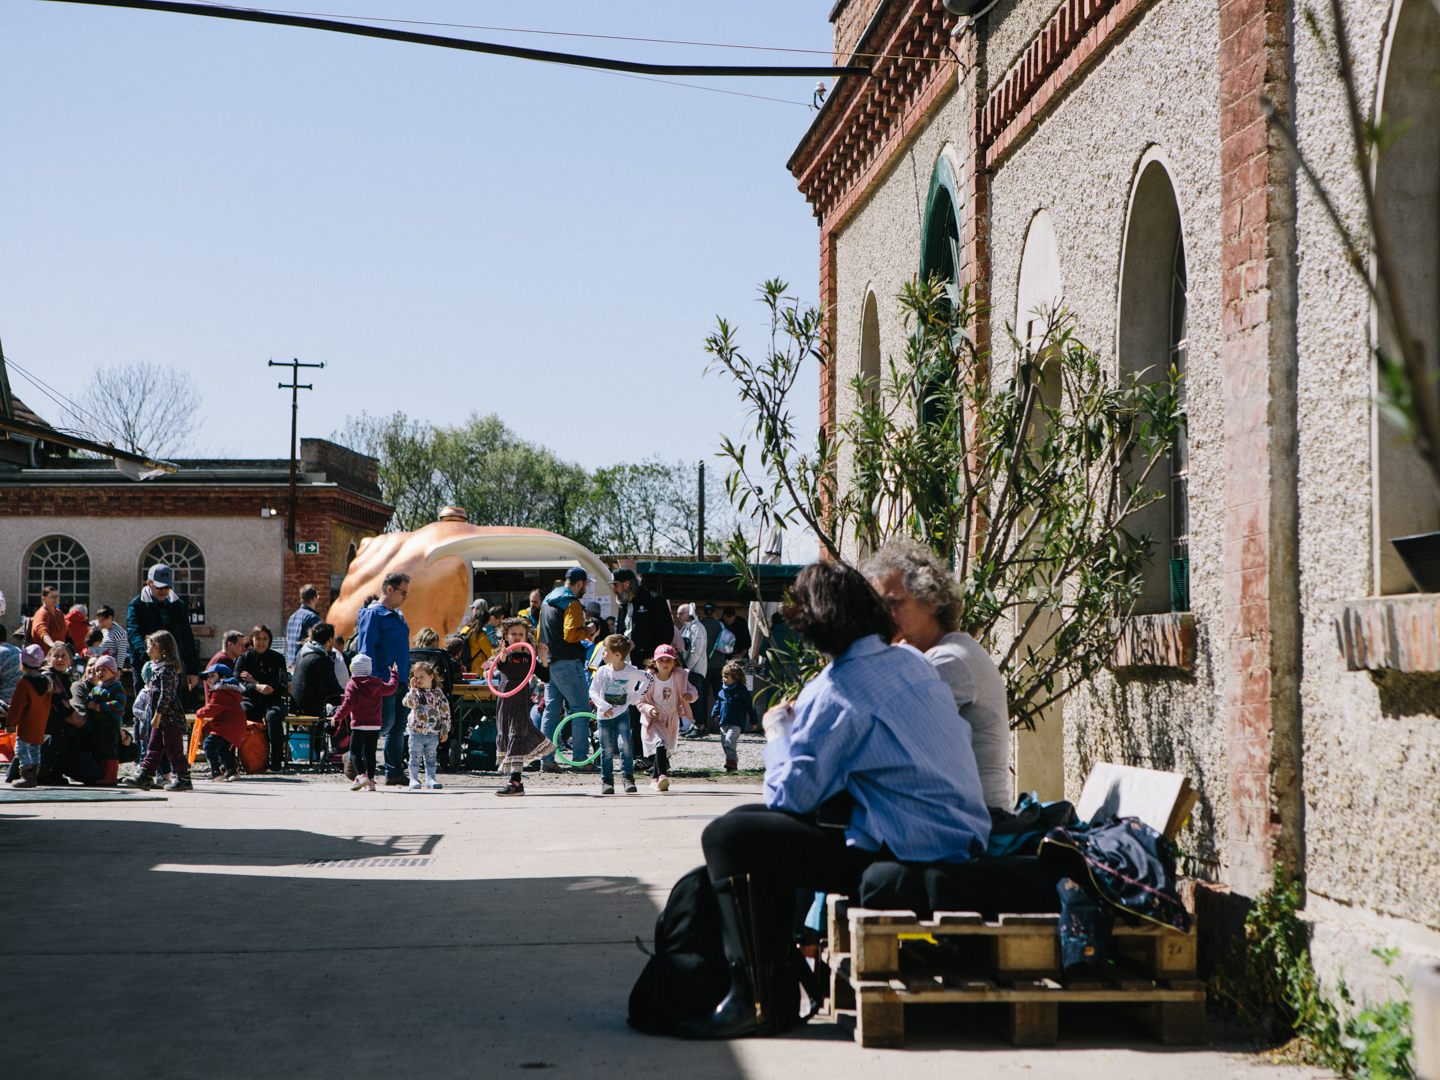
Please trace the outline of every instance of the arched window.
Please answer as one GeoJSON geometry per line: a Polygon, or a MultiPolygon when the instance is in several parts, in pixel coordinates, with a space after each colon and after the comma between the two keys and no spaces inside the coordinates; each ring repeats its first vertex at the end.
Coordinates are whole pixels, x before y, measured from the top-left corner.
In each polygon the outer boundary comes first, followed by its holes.
{"type": "Polygon", "coordinates": [[[868,291],[863,305],[859,373],[867,388],[868,397],[872,400],[878,391],[881,374],[881,352],[878,307],[874,291],[868,291]]]}
{"type": "Polygon", "coordinates": [[[173,589],[189,604],[192,622],[205,623],[206,568],[203,554],[195,543],[181,536],[165,536],[153,542],[145,551],[139,571],[140,583],[143,587],[148,569],[156,563],[164,563],[172,568],[174,579],[173,589]]]}
{"type": "Polygon", "coordinates": [[[958,282],[958,271],[961,263],[958,218],[959,199],[956,173],[948,155],[942,153],[935,165],[927,198],[921,248],[920,275],[923,280],[936,276],[951,282],[958,282]]]}
{"type": "MultiPolygon", "coordinates": [[[[1172,365],[1184,372],[1188,347],[1186,293],[1188,276],[1178,203],[1170,176],[1160,157],[1152,152],[1143,160],[1132,192],[1122,255],[1117,346],[1121,373],[1148,382],[1165,380],[1172,365]]],[[[1133,516],[1127,526],[1130,532],[1149,535],[1154,543],[1152,560],[1144,577],[1142,594],[1136,608],[1139,614],[1189,610],[1188,499],[1188,445],[1182,435],[1164,467],[1151,472],[1147,485],[1164,497],[1133,516]]]]}
{"type": "Polygon", "coordinates": [[[41,589],[51,585],[59,590],[62,610],[76,604],[90,605],[90,562],[88,554],[82,545],[69,537],[56,535],[41,539],[31,549],[26,559],[24,612],[28,615],[41,607],[41,589]]]}
{"type": "MultiPolygon", "coordinates": [[[[1440,342],[1440,96],[1435,87],[1435,57],[1440,54],[1440,13],[1429,0],[1403,0],[1394,17],[1384,59],[1379,108],[1387,129],[1398,133],[1377,155],[1376,188],[1379,214],[1385,226],[1411,336],[1429,345],[1429,361],[1435,363],[1434,343],[1440,342]]],[[[1379,593],[1411,593],[1416,587],[1390,542],[1392,538],[1440,530],[1440,511],[1434,499],[1424,495],[1429,486],[1423,459],[1381,410],[1373,416],[1374,538],[1379,593]]],[[[1390,330],[1379,321],[1379,346],[1392,358],[1400,356],[1390,330]]]]}

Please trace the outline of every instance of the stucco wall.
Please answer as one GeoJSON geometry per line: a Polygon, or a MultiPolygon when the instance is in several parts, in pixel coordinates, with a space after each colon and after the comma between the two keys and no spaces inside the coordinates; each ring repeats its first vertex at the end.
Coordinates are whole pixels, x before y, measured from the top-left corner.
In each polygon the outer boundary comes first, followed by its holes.
{"type": "MultiPolygon", "coordinates": [[[[261,621],[282,635],[282,568],[284,548],[284,518],[164,518],[11,517],[0,520],[0,584],[11,606],[4,619],[9,628],[19,623],[24,592],[24,562],[31,547],[38,539],[55,534],[69,536],[84,546],[91,560],[91,610],[108,602],[123,622],[125,607],[137,592],[140,554],[155,540],[166,535],[182,535],[198,545],[206,561],[206,624],[218,634],[229,628],[246,630],[261,621]]],[[[62,596],[62,603],[68,606],[74,598],[62,596]]]]}
{"type": "MultiPolygon", "coordinates": [[[[1440,952],[1440,681],[1346,672],[1331,621],[1336,604],[1375,593],[1372,516],[1370,309],[1364,286],[1346,266],[1341,248],[1315,195],[1302,183],[1297,199],[1300,575],[1304,635],[1301,692],[1303,719],[1306,883],[1318,912],[1317,949],[1354,972],[1381,934],[1413,951],[1440,952]]],[[[1359,183],[1354,173],[1342,89],[1319,45],[1302,26],[1295,35],[1296,118],[1301,147],[1354,226],[1361,225],[1359,183]]],[[[1391,5],[1351,1],[1345,6],[1357,73],[1367,104],[1373,102],[1391,5]]]]}

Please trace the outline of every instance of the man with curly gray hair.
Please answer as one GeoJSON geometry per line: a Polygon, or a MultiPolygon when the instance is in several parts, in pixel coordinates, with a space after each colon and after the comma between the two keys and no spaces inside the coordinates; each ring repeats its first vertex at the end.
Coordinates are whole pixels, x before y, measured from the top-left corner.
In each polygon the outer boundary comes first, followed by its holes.
{"type": "Polygon", "coordinates": [[[954,575],[929,548],[909,538],[892,538],[859,566],[890,610],[898,631],[896,639],[921,650],[952,693],[960,716],[968,723],[987,807],[1005,809],[1013,805],[1010,790],[1008,705],[1005,680],[992,658],[975,639],[958,628],[963,596],[954,575]]]}

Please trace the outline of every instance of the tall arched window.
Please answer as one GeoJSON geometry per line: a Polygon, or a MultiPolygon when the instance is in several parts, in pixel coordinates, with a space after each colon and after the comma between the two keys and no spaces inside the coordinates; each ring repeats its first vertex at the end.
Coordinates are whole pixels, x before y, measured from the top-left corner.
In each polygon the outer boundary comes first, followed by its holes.
{"type": "Polygon", "coordinates": [[[148,569],[156,563],[164,563],[172,568],[174,579],[173,589],[189,604],[192,622],[205,623],[206,570],[204,557],[197,545],[183,536],[164,536],[153,542],[145,551],[139,571],[140,582],[143,586],[148,569]]]}
{"type": "Polygon", "coordinates": [[[24,613],[29,614],[41,607],[41,590],[48,585],[59,589],[61,603],[65,609],[75,604],[90,605],[90,562],[88,554],[83,546],[69,537],[56,535],[41,539],[31,549],[26,560],[24,613]]]}
{"type": "Polygon", "coordinates": [[[863,305],[860,354],[859,373],[865,384],[868,397],[873,400],[878,391],[881,373],[881,353],[878,307],[874,291],[868,291],[863,305]]]}
{"type": "MultiPolygon", "coordinates": [[[[1143,159],[1132,192],[1122,254],[1117,345],[1121,372],[1147,382],[1165,380],[1172,365],[1183,373],[1187,356],[1187,269],[1178,203],[1169,173],[1159,155],[1152,151],[1143,159]]],[[[1126,527],[1133,533],[1150,535],[1154,543],[1152,559],[1144,576],[1142,593],[1136,609],[1139,614],[1189,610],[1189,582],[1188,445],[1182,436],[1175,446],[1163,471],[1152,472],[1147,485],[1165,497],[1135,514],[1126,527]]]]}
{"type": "Polygon", "coordinates": [[[961,262],[958,219],[959,196],[956,172],[948,156],[942,152],[935,165],[927,198],[921,248],[920,275],[923,280],[935,276],[956,283],[961,262]]]}
{"type": "MultiPolygon", "coordinates": [[[[1440,342],[1440,97],[1435,84],[1435,57],[1440,54],[1440,13],[1429,0],[1402,0],[1394,16],[1384,60],[1379,109],[1387,128],[1399,134],[1384,145],[1377,158],[1376,187],[1379,214],[1385,226],[1411,336],[1430,345],[1429,361],[1435,363],[1434,343],[1440,342]]],[[[1440,511],[1434,499],[1421,494],[1429,490],[1425,464],[1411,444],[1378,408],[1373,415],[1374,543],[1380,594],[1412,592],[1416,586],[1390,543],[1391,538],[1440,530],[1440,511]]],[[[1379,346],[1394,358],[1400,355],[1389,328],[1379,321],[1379,346]]]]}

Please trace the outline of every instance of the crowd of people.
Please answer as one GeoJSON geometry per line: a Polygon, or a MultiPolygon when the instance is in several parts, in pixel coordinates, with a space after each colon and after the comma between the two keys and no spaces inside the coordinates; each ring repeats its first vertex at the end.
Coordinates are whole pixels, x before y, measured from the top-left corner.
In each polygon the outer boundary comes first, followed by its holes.
{"type": "Polygon", "coordinates": [[[191,763],[202,749],[213,780],[229,783],[244,771],[285,770],[289,729],[298,722],[321,723],[355,790],[397,785],[438,788],[439,748],[455,735],[449,700],[461,679],[488,677],[504,696],[497,703],[497,765],[507,778],[498,795],[524,795],[524,771],[558,773],[557,753],[599,760],[575,767],[598,774],[603,793],[614,794],[617,782],[633,793],[637,768],[648,773],[654,790],[665,791],[678,738],[718,733],[726,770],[737,770],[739,733],[759,729],[751,661],[786,633],[782,619],[753,651],[751,629],[737,609],[708,603],[673,606],[626,568],[614,572],[615,615],[586,599],[591,582],[583,568],[575,567],[548,592],[535,588],[519,612],[478,599],[448,639],[423,626],[412,634],[402,610],[411,583],[405,574],[391,574],[362,605],[349,646],[317,609],[318,589],[305,585],[279,642],[268,625],[223,632],[215,655],[202,662],[187,603],[175,590],[173,569],[156,563],[120,623],[112,607],[62,609],[58,587],[43,586],[39,606],[0,649],[0,709],[16,742],[7,778],[20,786],[70,783],[192,790],[191,763]],[[190,716],[198,718],[199,747],[188,746],[190,716]],[[136,762],[135,775],[120,781],[119,765],[136,762]],[[518,647],[535,649],[535,663],[518,647]]]}

